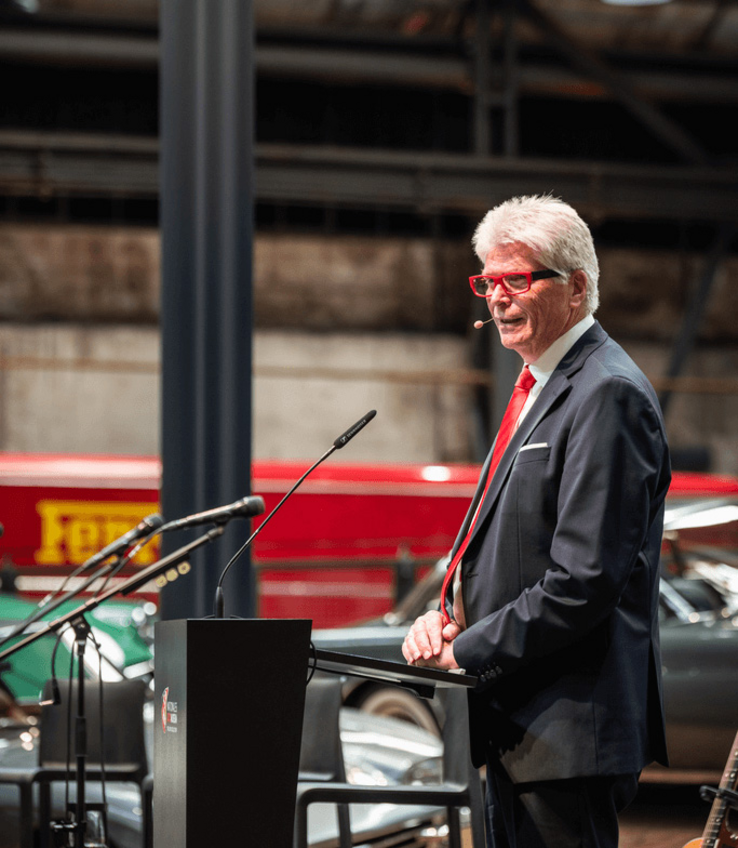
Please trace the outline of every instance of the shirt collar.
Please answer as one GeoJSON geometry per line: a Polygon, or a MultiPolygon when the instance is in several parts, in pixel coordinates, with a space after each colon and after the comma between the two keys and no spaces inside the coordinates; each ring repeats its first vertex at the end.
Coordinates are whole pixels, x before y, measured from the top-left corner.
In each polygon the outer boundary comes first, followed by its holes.
{"type": "Polygon", "coordinates": [[[578,340],[595,322],[592,315],[588,314],[565,333],[557,339],[553,343],[534,363],[530,364],[529,368],[537,383],[541,388],[546,384],[562,359],[578,340]]]}

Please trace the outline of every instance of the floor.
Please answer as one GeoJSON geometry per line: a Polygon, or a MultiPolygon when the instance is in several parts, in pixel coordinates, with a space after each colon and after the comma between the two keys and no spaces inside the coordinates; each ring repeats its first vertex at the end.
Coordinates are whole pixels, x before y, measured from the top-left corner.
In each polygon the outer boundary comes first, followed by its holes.
{"type": "Polygon", "coordinates": [[[689,840],[700,838],[712,805],[699,797],[699,785],[671,786],[641,785],[636,801],[621,815],[620,848],[682,848],[689,840]]]}

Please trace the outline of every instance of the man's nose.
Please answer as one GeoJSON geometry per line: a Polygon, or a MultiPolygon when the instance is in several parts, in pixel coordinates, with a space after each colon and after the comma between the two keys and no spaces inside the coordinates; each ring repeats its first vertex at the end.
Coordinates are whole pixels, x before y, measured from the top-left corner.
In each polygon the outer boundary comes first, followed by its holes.
{"type": "Polygon", "coordinates": [[[510,297],[504,288],[501,283],[497,283],[493,288],[491,293],[487,297],[488,302],[492,305],[500,301],[509,301],[510,297]]]}

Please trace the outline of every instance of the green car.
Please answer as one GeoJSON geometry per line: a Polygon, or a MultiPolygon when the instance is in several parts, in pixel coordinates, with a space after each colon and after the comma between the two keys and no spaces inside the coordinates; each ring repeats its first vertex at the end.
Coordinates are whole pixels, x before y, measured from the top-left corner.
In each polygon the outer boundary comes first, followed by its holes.
{"type": "MultiPolygon", "coordinates": [[[[85,663],[89,676],[111,680],[153,673],[153,629],[150,624],[155,608],[153,604],[125,601],[108,601],[85,615],[100,649],[100,653],[89,641],[85,656],[85,663]]],[[[58,634],[48,633],[0,662],[0,696],[5,689],[21,704],[37,702],[44,683],[52,674],[52,656],[58,634]]],[[[36,611],[36,603],[16,593],[0,592],[0,644],[4,641],[17,625],[36,611]]],[[[74,633],[67,627],[61,638],[55,661],[55,671],[58,678],[69,676],[74,633]]],[[[45,623],[73,610],[80,603],[75,599],[63,604],[44,618],[30,626],[28,633],[36,632],[45,627],[45,623]]],[[[24,638],[26,634],[14,637],[0,647],[1,652],[24,638]]],[[[75,660],[72,664],[74,674],[77,665],[75,660]]]]}

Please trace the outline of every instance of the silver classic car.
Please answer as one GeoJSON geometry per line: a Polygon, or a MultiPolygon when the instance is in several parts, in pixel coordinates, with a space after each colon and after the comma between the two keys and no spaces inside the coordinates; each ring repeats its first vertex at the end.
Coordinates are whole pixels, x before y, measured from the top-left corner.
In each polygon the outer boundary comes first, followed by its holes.
{"type": "MultiPolygon", "coordinates": [[[[342,708],[339,719],[340,735],[347,782],[362,786],[383,785],[403,785],[440,782],[443,749],[441,740],[435,735],[392,718],[369,715],[353,708],[342,708]]],[[[434,807],[355,804],[351,807],[351,828],[356,844],[369,844],[384,848],[418,848],[432,844],[443,830],[441,810],[434,807]]],[[[142,796],[137,787],[129,783],[109,782],[106,787],[109,830],[107,837],[108,848],[142,848],[143,814],[142,796]]],[[[0,719],[0,770],[32,768],[36,763],[41,730],[34,718],[24,720],[20,712],[0,719]]],[[[328,848],[337,844],[338,828],[335,804],[316,804],[311,807],[308,822],[308,837],[310,848],[328,848]]],[[[0,785],[0,848],[18,848],[20,841],[18,795],[15,785],[0,785]]],[[[64,783],[57,783],[52,792],[54,818],[62,818],[64,809],[64,783]]],[[[149,701],[143,711],[149,751],[156,717],[153,702],[149,701]]],[[[88,800],[100,800],[100,783],[89,783],[88,800]]],[[[324,733],[324,728],[306,728],[305,732],[324,733]]],[[[71,798],[76,794],[72,781],[71,798]]],[[[90,819],[95,823],[96,817],[92,813],[90,819]]]]}
{"type": "MultiPolygon", "coordinates": [[[[725,500],[696,503],[681,503],[667,511],[660,592],[660,628],[668,746],[671,768],[649,768],[641,779],[655,781],[687,781],[720,780],[738,725],[738,557],[735,542],[738,537],[738,503],[725,500]]],[[[436,609],[447,562],[444,558],[384,619],[363,625],[313,632],[313,643],[322,648],[403,662],[401,645],[410,623],[429,609],[436,609]]],[[[348,681],[345,688],[346,703],[368,712],[403,718],[432,732],[438,732],[433,702],[419,700],[412,693],[365,681],[348,681]]]]}

